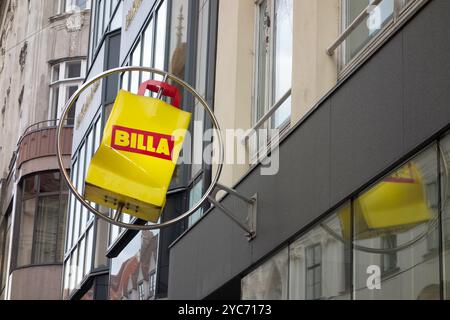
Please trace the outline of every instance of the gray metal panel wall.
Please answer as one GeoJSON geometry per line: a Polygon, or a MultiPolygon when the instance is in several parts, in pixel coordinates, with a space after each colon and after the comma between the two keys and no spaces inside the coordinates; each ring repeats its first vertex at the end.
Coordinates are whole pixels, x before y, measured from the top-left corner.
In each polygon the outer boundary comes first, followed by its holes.
{"type": "MultiPolygon", "coordinates": [[[[258,168],[252,172],[236,189],[248,196],[258,192],[258,223],[256,239],[249,244],[240,230],[220,212],[214,210],[172,247],[170,259],[169,288],[169,299],[196,299],[203,298],[247,269],[296,233],[310,224],[325,212],[339,203],[444,127],[450,123],[450,21],[447,16],[450,11],[450,0],[433,0],[354,74],[323,102],[313,114],[287,138],[280,147],[280,170],[277,176],[261,176],[258,168]]],[[[227,197],[223,204],[242,216],[246,213],[244,205],[232,197],[227,197]]]]}

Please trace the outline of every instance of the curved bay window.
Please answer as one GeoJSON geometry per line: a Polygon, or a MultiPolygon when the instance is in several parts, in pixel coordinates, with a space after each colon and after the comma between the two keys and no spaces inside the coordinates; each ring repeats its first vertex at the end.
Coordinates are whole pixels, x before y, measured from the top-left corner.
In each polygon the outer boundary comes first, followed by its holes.
{"type": "Polygon", "coordinates": [[[15,267],[21,267],[32,265],[57,264],[62,262],[63,255],[65,216],[67,201],[67,188],[65,184],[61,183],[60,175],[58,171],[34,174],[24,178],[21,185],[22,197],[20,205],[21,209],[17,219],[18,231],[17,253],[15,267]]]}

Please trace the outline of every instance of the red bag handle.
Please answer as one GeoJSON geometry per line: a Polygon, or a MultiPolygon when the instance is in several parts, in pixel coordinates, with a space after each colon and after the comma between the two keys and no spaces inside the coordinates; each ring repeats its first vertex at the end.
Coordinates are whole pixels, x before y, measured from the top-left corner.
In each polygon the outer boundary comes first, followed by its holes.
{"type": "Polygon", "coordinates": [[[181,95],[177,87],[168,84],[164,82],[153,80],[149,80],[142,83],[139,88],[138,95],[144,96],[147,89],[158,94],[161,89],[163,94],[161,95],[166,96],[171,98],[171,103],[175,108],[180,108],[181,95]]]}

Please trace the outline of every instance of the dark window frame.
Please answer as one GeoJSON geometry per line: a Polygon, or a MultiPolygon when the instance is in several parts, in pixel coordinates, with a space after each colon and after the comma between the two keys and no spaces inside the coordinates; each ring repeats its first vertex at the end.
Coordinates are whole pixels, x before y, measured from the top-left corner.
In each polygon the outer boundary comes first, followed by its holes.
{"type": "Polygon", "coordinates": [[[305,296],[307,300],[319,300],[322,296],[322,269],[323,259],[322,254],[323,254],[322,250],[322,246],[320,243],[316,243],[305,248],[306,263],[305,266],[305,296]],[[308,296],[308,287],[310,287],[308,284],[309,272],[313,272],[312,279],[312,285],[313,295],[312,297],[308,296]],[[312,256],[313,260],[311,265],[309,265],[308,258],[308,251],[312,251],[312,256]],[[320,250],[319,262],[317,263],[315,262],[317,257],[315,253],[317,248],[321,249],[320,250]],[[320,284],[319,290],[319,294],[316,296],[315,288],[316,284],[320,284]],[[316,279],[315,272],[318,268],[320,271],[319,280],[316,279]]]}
{"type": "Polygon", "coordinates": [[[10,271],[12,271],[33,266],[52,265],[61,265],[64,261],[64,250],[66,230],[66,223],[61,224],[65,219],[60,214],[67,214],[67,211],[60,207],[64,202],[65,197],[67,210],[69,192],[65,183],[58,170],[48,170],[27,175],[22,178],[19,184],[20,188],[17,199],[18,204],[15,220],[14,233],[13,238],[14,242],[11,255],[11,267],[10,271]],[[55,261],[52,262],[38,263],[35,260],[36,245],[35,241],[37,225],[40,217],[39,208],[39,199],[47,197],[53,197],[55,196],[59,196],[59,200],[58,209],[59,213],[57,226],[64,228],[63,232],[64,236],[59,239],[58,235],[55,244],[55,251],[60,246],[62,246],[60,261],[58,261],[58,257],[55,257],[55,261]],[[33,239],[31,252],[30,263],[18,266],[19,247],[22,217],[24,205],[25,202],[34,199],[35,203],[34,210],[33,233],[33,239]],[[41,192],[40,187],[40,176],[49,173],[59,173],[59,191],[45,192],[41,192]],[[34,182],[37,189],[34,195],[28,196],[24,196],[24,183],[26,179],[34,176],[34,182]]]}

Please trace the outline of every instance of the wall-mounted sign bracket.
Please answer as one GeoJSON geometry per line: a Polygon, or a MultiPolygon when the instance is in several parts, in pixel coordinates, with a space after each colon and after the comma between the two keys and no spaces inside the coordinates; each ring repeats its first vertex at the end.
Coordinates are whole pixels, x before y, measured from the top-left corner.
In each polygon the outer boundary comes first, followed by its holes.
{"type": "Polygon", "coordinates": [[[215,190],[208,197],[208,201],[212,204],[219,210],[223,212],[227,216],[242,229],[247,233],[245,235],[249,241],[253,240],[256,236],[257,209],[257,196],[256,194],[249,198],[242,195],[235,190],[218,183],[217,182],[215,190]],[[224,191],[230,195],[236,196],[239,199],[246,203],[248,208],[246,217],[245,222],[240,221],[229,209],[225,207],[218,201],[216,196],[219,191],[224,191]]]}

